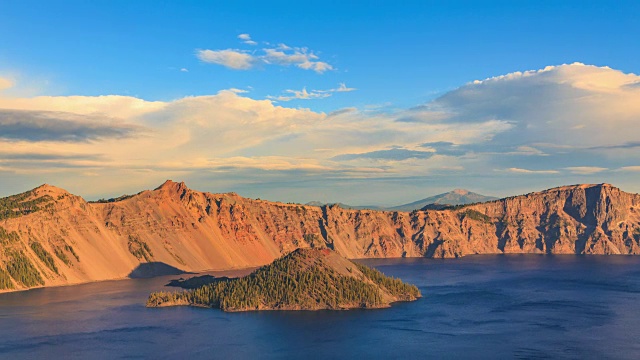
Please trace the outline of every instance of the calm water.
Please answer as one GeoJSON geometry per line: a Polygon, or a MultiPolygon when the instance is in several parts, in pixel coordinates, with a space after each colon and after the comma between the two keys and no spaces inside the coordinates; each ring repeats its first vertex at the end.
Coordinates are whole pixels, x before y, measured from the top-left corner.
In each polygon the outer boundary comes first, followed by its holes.
{"type": "Polygon", "coordinates": [[[149,292],[160,288],[171,277],[104,282],[70,287],[44,289],[0,295],[0,358],[23,358],[124,358],[330,358],[511,358],[640,358],[640,257],[510,256],[476,256],[455,260],[405,259],[399,260],[369,260],[364,263],[419,286],[425,297],[416,302],[396,304],[392,309],[347,311],[223,313],[217,310],[185,308],[146,309],[144,303],[149,292]]]}

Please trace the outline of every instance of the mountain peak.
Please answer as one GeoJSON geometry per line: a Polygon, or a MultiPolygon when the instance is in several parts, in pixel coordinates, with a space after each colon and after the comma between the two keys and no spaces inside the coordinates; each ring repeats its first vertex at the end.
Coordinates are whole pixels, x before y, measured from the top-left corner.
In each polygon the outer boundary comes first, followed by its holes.
{"type": "Polygon", "coordinates": [[[172,180],[168,179],[161,185],[154,190],[166,190],[170,191],[175,190],[181,190],[188,189],[185,183],[183,182],[176,182],[172,180]]]}
{"type": "Polygon", "coordinates": [[[33,189],[33,193],[34,192],[39,195],[49,195],[53,197],[57,197],[57,196],[69,194],[67,190],[48,184],[45,183],[33,189]]]}
{"type": "Polygon", "coordinates": [[[459,189],[459,188],[452,191],[433,196],[410,203],[391,208],[391,210],[398,211],[411,211],[421,209],[441,209],[447,206],[456,205],[462,205],[466,204],[484,202],[496,200],[496,198],[475,193],[465,189],[459,189]]]}
{"type": "Polygon", "coordinates": [[[471,192],[465,189],[454,189],[452,192],[452,193],[460,195],[466,195],[470,193],[471,192]]]}

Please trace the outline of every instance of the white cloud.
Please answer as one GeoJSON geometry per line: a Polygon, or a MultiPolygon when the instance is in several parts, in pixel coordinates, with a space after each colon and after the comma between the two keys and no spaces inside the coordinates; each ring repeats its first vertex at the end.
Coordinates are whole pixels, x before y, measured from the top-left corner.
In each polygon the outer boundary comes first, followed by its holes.
{"type": "Polygon", "coordinates": [[[566,167],[565,170],[567,170],[575,174],[588,175],[602,172],[608,170],[607,168],[599,167],[584,166],[580,166],[578,167],[566,167]]]}
{"type": "MultiPolygon", "coordinates": [[[[315,53],[304,47],[290,47],[284,44],[280,44],[274,48],[263,48],[257,53],[237,49],[215,50],[197,50],[196,55],[201,61],[220,65],[237,70],[246,70],[250,69],[259,63],[268,65],[287,66],[295,66],[301,69],[314,71],[321,74],[327,71],[334,70],[333,66],[326,62],[320,61],[318,56],[315,53]]],[[[250,45],[257,45],[257,42],[251,40],[250,34],[241,34],[237,36],[244,43],[250,45]]],[[[346,86],[340,91],[351,91],[346,86]]]]}
{"type": "Polygon", "coordinates": [[[231,88],[226,90],[237,94],[247,93],[250,91],[241,89],[235,88],[231,88]]]}
{"type": "Polygon", "coordinates": [[[517,72],[467,84],[442,96],[421,109],[428,114],[434,111],[443,111],[448,114],[446,121],[469,123],[483,121],[489,118],[510,122],[513,126],[510,132],[505,132],[499,140],[514,147],[529,146],[535,142],[574,147],[602,146],[633,141],[640,138],[640,127],[635,125],[640,114],[640,90],[628,86],[640,80],[637,75],[624,73],[605,67],[588,66],[579,64],[550,66],[538,71],[517,72]]]}
{"type": "Polygon", "coordinates": [[[256,59],[251,55],[241,51],[242,50],[229,49],[224,50],[198,50],[196,54],[201,61],[220,65],[237,70],[246,70],[253,67],[256,59]]]}
{"type": "Polygon", "coordinates": [[[556,174],[560,172],[556,170],[532,170],[520,168],[509,168],[505,170],[508,172],[523,174],[556,174]]]}
{"type": "MultiPolygon", "coordinates": [[[[290,90],[266,100],[252,100],[240,89],[229,89],[210,96],[189,97],[167,102],[152,102],[127,96],[10,98],[0,96],[0,109],[29,112],[33,115],[60,113],[56,120],[73,120],[72,128],[68,122],[45,123],[59,137],[35,138],[32,132],[0,141],[0,164],[4,176],[31,176],[38,171],[56,174],[61,186],[72,184],[79,193],[91,194],[95,186],[81,180],[87,174],[101,174],[90,182],[100,181],[111,187],[121,178],[131,179],[130,187],[144,186],[167,177],[203,179],[201,184],[213,184],[223,176],[230,185],[248,183],[283,189],[292,181],[317,181],[314,191],[325,191],[327,181],[348,181],[360,178],[363,195],[367,190],[366,179],[394,179],[396,185],[413,181],[422,184],[434,182],[444,186],[463,181],[497,184],[506,191],[525,182],[535,189],[545,189],[550,174],[556,182],[576,183],[576,178],[585,181],[635,184],[640,165],[640,86],[640,77],[611,69],[584,65],[562,65],[529,72],[515,73],[466,84],[423,106],[402,110],[370,111],[351,107],[325,113],[279,106],[271,100],[319,98],[353,89],[343,84],[328,90],[290,90]],[[88,141],[71,141],[63,135],[73,131],[88,131],[88,141]],[[78,158],[77,154],[91,154],[91,158],[78,158]],[[518,184],[510,180],[520,173],[518,184]],[[464,170],[464,176],[449,175],[464,170]],[[148,129],[143,132],[126,129],[148,129]]],[[[296,50],[282,47],[279,51],[294,54],[296,50]]],[[[308,191],[307,185],[299,185],[300,193],[308,191]]],[[[290,60],[293,67],[300,62],[290,60]]]]}
{"type": "Polygon", "coordinates": [[[285,95],[273,96],[267,96],[267,99],[278,101],[303,100],[319,99],[326,98],[332,96],[332,93],[339,92],[346,92],[355,91],[355,88],[348,88],[344,83],[340,83],[338,88],[326,90],[315,90],[307,91],[305,87],[301,90],[292,90],[290,89],[284,90],[285,95]]]}
{"type": "Polygon", "coordinates": [[[540,150],[531,146],[518,146],[514,152],[510,152],[509,154],[516,155],[529,155],[544,156],[549,155],[540,150]]]}
{"type": "Polygon", "coordinates": [[[0,97],[0,109],[65,112],[84,115],[99,115],[109,118],[114,118],[124,119],[134,117],[146,113],[161,110],[167,103],[156,101],[147,101],[134,97],[114,95],[106,95],[104,96],[41,96],[30,98],[4,97],[0,97]]]}
{"type": "Polygon", "coordinates": [[[13,81],[10,80],[6,78],[0,77],[0,91],[11,88],[14,84],[13,81]]]}
{"type": "Polygon", "coordinates": [[[340,83],[338,88],[337,89],[333,89],[333,91],[338,92],[349,92],[357,90],[356,88],[351,88],[347,87],[345,83],[340,83]]]}
{"type": "Polygon", "coordinates": [[[331,95],[330,93],[314,90],[308,92],[305,87],[301,90],[285,90],[284,92],[291,95],[267,96],[268,99],[279,101],[288,101],[296,99],[305,100],[317,99],[330,97],[331,95]]]}
{"type": "Polygon", "coordinates": [[[622,167],[618,169],[617,170],[617,171],[634,172],[640,172],[640,166],[635,165],[633,166],[628,166],[622,167]]]}
{"type": "Polygon", "coordinates": [[[295,48],[290,51],[281,49],[264,49],[265,54],[262,58],[266,63],[284,66],[294,65],[305,70],[311,70],[322,73],[328,70],[332,70],[333,68],[329,63],[318,61],[318,56],[310,52],[305,48],[295,48]]]}
{"type": "Polygon", "coordinates": [[[246,34],[242,34],[238,35],[238,39],[242,40],[243,43],[250,45],[257,45],[257,42],[253,41],[250,36],[251,35],[244,33],[246,34]]]}
{"type": "Polygon", "coordinates": [[[181,68],[180,71],[183,72],[188,72],[190,71],[186,68],[181,68]]]}

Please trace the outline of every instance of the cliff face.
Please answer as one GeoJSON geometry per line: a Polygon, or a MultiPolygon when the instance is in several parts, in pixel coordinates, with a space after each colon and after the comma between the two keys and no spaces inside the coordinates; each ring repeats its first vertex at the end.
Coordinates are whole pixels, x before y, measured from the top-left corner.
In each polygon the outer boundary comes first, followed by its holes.
{"type": "Polygon", "coordinates": [[[186,271],[239,268],[264,265],[297,248],[329,247],[347,258],[392,257],[457,257],[472,254],[514,253],[593,254],[640,254],[640,195],[626,193],[608,184],[570,186],[444,211],[391,212],[364,210],[349,210],[334,206],[315,207],[247,199],[234,194],[211,194],[190,190],[184,184],[169,181],[158,188],[113,203],[90,203],[61,189],[46,185],[4,201],[4,212],[0,222],[0,288],[7,290],[46,285],[57,285],[127,277],[153,268],[153,264],[160,263],[186,271]]]}

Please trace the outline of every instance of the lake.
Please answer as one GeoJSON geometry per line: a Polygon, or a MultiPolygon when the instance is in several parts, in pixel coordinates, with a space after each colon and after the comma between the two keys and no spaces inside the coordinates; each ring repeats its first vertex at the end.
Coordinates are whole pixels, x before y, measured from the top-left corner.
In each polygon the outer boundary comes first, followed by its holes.
{"type": "Polygon", "coordinates": [[[494,256],[474,256],[451,260],[413,259],[366,260],[362,262],[419,287],[424,297],[416,302],[395,304],[390,309],[340,311],[227,313],[217,310],[183,307],[146,309],[144,305],[147,295],[178,276],[102,282],[74,286],[42,289],[0,295],[0,359],[45,359],[182,358],[186,359],[325,358],[515,358],[532,359],[559,358],[640,359],[640,257],[606,256],[584,256],[500,255],[494,256]]]}

